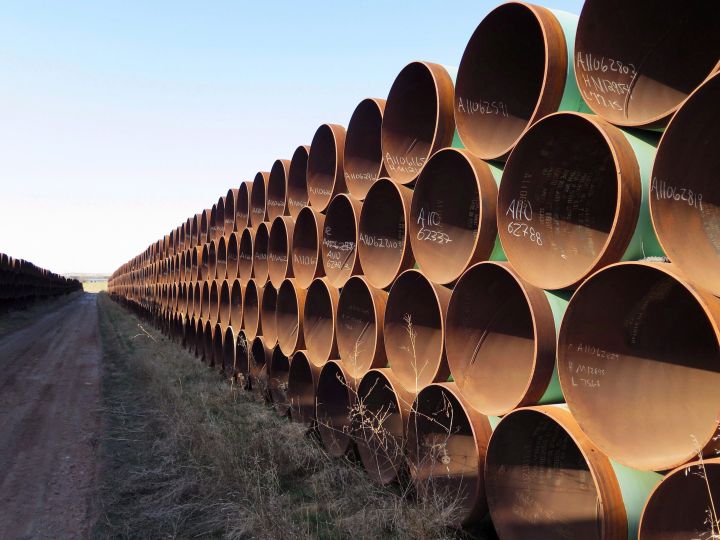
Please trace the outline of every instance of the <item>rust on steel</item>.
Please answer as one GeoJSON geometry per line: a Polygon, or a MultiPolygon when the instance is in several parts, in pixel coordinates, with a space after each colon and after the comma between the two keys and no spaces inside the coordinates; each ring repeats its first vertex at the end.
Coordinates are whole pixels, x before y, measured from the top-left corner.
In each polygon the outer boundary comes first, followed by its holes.
{"type": "Polygon", "coordinates": [[[382,158],[381,129],[386,100],[376,98],[366,98],[357,105],[348,124],[344,152],[344,170],[345,182],[350,194],[360,200],[364,199],[367,192],[374,182],[379,178],[387,175],[382,158]]]}
{"type": "Polygon", "coordinates": [[[412,267],[415,262],[409,238],[410,207],[413,191],[387,178],[381,178],[370,187],[363,202],[358,226],[359,236],[357,250],[360,264],[368,281],[377,288],[387,288],[401,272],[412,267]]]}

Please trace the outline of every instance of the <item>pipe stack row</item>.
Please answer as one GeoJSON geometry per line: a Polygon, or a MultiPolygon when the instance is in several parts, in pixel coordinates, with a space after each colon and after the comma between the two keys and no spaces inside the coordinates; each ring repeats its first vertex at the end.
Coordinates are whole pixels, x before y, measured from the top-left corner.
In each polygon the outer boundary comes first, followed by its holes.
{"type": "Polygon", "coordinates": [[[45,269],[38,267],[32,263],[22,259],[16,259],[4,253],[0,253],[0,311],[19,307],[40,299],[46,299],[82,289],[81,283],[75,279],[69,279],[45,269]]]}
{"type": "Polygon", "coordinates": [[[208,364],[264,392],[279,412],[316,429],[329,454],[343,456],[356,451],[373,480],[388,484],[409,473],[420,496],[452,495],[462,508],[455,526],[470,526],[490,515],[501,538],[676,538],[720,532],[712,496],[719,497],[720,403],[720,124],[720,3],[693,1],[679,9],[671,2],[587,0],[580,17],[521,2],[502,3],[480,22],[455,69],[428,62],[411,62],[398,74],[386,99],[362,100],[345,127],[324,123],[308,145],[220,197],[216,203],[185,221],[112,274],[109,291],[182,342],[208,364]]]}

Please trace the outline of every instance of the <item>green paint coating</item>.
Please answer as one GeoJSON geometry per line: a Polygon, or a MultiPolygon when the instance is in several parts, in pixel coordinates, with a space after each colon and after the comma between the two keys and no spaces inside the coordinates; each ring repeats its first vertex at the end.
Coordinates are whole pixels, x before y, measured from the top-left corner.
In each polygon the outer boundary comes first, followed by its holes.
{"type": "MultiPolygon", "coordinates": [[[[507,257],[500,241],[499,234],[495,240],[494,248],[490,255],[489,260],[492,261],[507,261],[507,257]]],[[[497,186],[499,187],[504,165],[505,164],[486,161],[486,163],[494,179],[497,186]]]]}
{"type": "Polygon", "coordinates": [[[652,169],[659,137],[655,134],[620,129],[623,134],[632,147],[639,167],[641,183],[641,205],[637,224],[629,245],[621,260],[638,260],[651,256],[664,257],[663,251],[658,241],[651,221],[649,209],[650,184],[652,169]]]}
{"type": "Polygon", "coordinates": [[[488,419],[491,427],[492,431],[494,431],[501,420],[501,417],[497,416],[487,416],[488,419]]]}
{"type": "MultiPolygon", "coordinates": [[[[569,301],[571,293],[567,291],[544,291],[552,312],[555,327],[556,337],[559,333],[561,323],[569,301]]],[[[561,403],[565,401],[561,388],[558,370],[556,361],[550,382],[545,392],[538,402],[540,405],[561,403]]]]}
{"type": "Polygon", "coordinates": [[[655,472],[641,471],[633,469],[610,460],[613,469],[619,484],[627,516],[628,528],[628,540],[635,540],[638,536],[639,523],[643,508],[651,492],[658,483],[662,480],[663,476],[655,472]]]}
{"type": "MultiPolygon", "coordinates": [[[[465,147],[461,140],[457,129],[455,129],[453,139],[450,146],[454,148],[465,148],[465,147]]],[[[450,76],[453,82],[453,88],[455,85],[458,72],[458,68],[453,66],[447,66],[443,65],[443,66],[450,76]]],[[[453,95],[453,108],[454,106],[454,97],[453,95]]]]}
{"type": "Polygon", "coordinates": [[[565,38],[568,60],[565,86],[558,111],[592,112],[583,99],[576,80],[574,66],[574,56],[576,29],[578,22],[578,16],[574,14],[559,10],[549,10],[553,13],[560,24],[565,38]]]}

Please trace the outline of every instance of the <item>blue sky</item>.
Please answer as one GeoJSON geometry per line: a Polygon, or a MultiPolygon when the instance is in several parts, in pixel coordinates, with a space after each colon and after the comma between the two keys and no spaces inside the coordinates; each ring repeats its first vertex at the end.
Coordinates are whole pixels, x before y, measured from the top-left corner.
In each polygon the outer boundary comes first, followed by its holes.
{"type": "MultiPolygon", "coordinates": [[[[356,104],[365,97],[385,97],[396,74],[407,62],[423,59],[457,67],[466,42],[481,19],[497,2],[476,1],[440,2],[334,2],[46,1],[1,1],[0,7],[0,250],[59,272],[110,272],[192,214],[212,205],[228,188],[252,179],[258,170],[269,170],[275,158],[289,158],[298,144],[309,144],[315,129],[324,121],[346,125],[356,104]]],[[[548,0],[544,6],[579,13],[581,0],[548,0]]]]}

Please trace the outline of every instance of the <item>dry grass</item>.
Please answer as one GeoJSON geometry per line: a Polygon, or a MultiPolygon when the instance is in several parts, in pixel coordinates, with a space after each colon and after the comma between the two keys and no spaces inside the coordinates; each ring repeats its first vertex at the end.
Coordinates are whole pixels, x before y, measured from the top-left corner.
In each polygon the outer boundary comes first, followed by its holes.
{"type": "Polygon", "coordinates": [[[108,287],[108,280],[97,280],[95,281],[83,281],[82,283],[83,291],[91,293],[98,293],[103,291],[107,291],[108,287]]]}
{"type": "Polygon", "coordinates": [[[137,329],[140,321],[102,293],[99,298],[101,330],[105,352],[104,395],[104,415],[106,424],[104,485],[99,503],[103,514],[94,531],[96,537],[162,538],[167,537],[288,538],[430,538],[457,537],[457,532],[447,529],[441,512],[430,512],[427,504],[415,504],[400,487],[383,488],[372,483],[359,465],[351,461],[331,459],[302,427],[279,418],[272,409],[213,373],[179,347],[145,325],[153,340],[137,329]]]}

